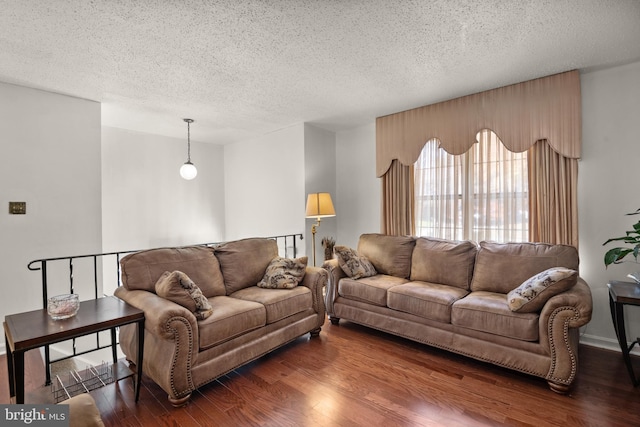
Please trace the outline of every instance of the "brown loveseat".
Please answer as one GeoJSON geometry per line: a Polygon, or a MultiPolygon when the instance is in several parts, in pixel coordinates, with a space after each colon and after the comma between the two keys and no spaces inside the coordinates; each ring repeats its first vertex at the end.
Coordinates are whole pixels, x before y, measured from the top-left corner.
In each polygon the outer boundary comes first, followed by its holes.
{"type": "MultiPolygon", "coordinates": [[[[255,238],[230,242],[213,248],[202,246],[154,249],[130,254],[121,260],[122,286],[116,290],[115,295],[145,312],[145,328],[143,372],[167,392],[171,403],[176,406],[185,404],[194,390],[226,373],[310,332],[312,336],[317,336],[325,319],[323,291],[329,277],[325,269],[301,266],[302,278],[298,286],[284,289],[271,289],[256,286],[279,258],[277,244],[274,240],[255,238]],[[178,304],[156,294],[157,285],[168,277],[165,272],[182,272],[195,283],[211,306],[209,311],[178,304]],[[198,320],[205,311],[209,317],[198,320]]],[[[120,345],[129,362],[137,360],[136,327],[125,326],[120,329],[120,345]]]]}
{"type": "MultiPolygon", "coordinates": [[[[326,298],[327,311],[333,324],[338,324],[340,318],[474,358],[546,379],[551,389],[565,394],[576,376],[578,352],[579,328],[591,319],[592,301],[589,287],[577,274],[579,260],[577,250],[570,246],[535,243],[519,243],[459,242],[436,239],[365,234],[360,237],[356,253],[356,264],[369,261],[375,269],[370,277],[350,278],[340,266],[344,259],[334,259],[324,263],[330,274],[326,298]],[[548,288],[536,295],[526,295],[526,286],[519,285],[551,267],[567,267],[558,271],[574,270],[569,277],[548,288]],[[511,306],[518,300],[519,292],[525,294],[530,302],[527,311],[512,311],[511,306]]],[[[345,270],[354,273],[353,265],[344,265],[345,270]]]]}

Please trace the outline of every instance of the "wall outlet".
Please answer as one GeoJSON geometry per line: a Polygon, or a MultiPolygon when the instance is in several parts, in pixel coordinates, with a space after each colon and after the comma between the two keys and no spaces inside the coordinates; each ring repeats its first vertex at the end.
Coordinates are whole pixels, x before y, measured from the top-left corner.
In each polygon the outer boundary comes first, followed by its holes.
{"type": "Polygon", "coordinates": [[[9,202],[9,214],[26,214],[26,202],[9,202]]]}

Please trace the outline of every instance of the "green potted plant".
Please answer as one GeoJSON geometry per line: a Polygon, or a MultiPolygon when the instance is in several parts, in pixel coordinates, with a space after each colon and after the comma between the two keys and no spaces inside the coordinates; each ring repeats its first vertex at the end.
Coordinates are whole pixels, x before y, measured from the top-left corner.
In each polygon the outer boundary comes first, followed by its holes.
{"type": "MultiPolygon", "coordinates": [[[[625,243],[630,246],[622,247],[616,247],[609,250],[605,253],[604,258],[605,268],[612,264],[619,264],[624,262],[624,258],[631,254],[634,258],[636,263],[638,263],[638,257],[640,253],[640,220],[633,225],[633,230],[627,231],[625,236],[608,239],[603,245],[616,241],[625,243]]],[[[640,273],[634,273],[628,276],[638,282],[640,279],[640,273]]],[[[640,214],[640,208],[634,212],[626,214],[628,215],[636,215],[640,214]]]]}

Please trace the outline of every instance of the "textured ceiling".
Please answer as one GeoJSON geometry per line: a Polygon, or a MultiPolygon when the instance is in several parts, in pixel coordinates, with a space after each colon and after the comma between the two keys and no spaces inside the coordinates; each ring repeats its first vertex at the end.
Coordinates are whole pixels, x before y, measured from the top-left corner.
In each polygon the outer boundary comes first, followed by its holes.
{"type": "Polygon", "coordinates": [[[263,134],[301,122],[309,122],[328,129],[338,130],[373,121],[375,117],[567,70],[608,66],[640,60],[640,0],[314,0],[199,0],[0,0],[0,81],[42,89],[102,102],[103,125],[184,138],[186,131],[183,116],[196,119],[191,128],[193,140],[223,144],[263,134]]]}

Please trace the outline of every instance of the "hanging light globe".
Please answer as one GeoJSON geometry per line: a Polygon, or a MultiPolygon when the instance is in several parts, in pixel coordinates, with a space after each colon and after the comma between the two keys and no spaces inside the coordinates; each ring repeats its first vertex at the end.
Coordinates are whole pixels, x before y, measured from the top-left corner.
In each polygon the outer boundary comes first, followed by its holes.
{"type": "Polygon", "coordinates": [[[180,174],[182,178],[186,180],[190,180],[194,179],[197,175],[197,169],[194,164],[189,161],[187,161],[181,166],[180,170],[180,174]]]}
{"type": "Polygon", "coordinates": [[[190,125],[195,120],[186,118],[182,119],[187,123],[188,129],[188,154],[187,161],[181,166],[180,170],[180,174],[182,178],[186,180],[190,180],[194,179],[197,175],[197,169],[190,159],[190,125]]]}

